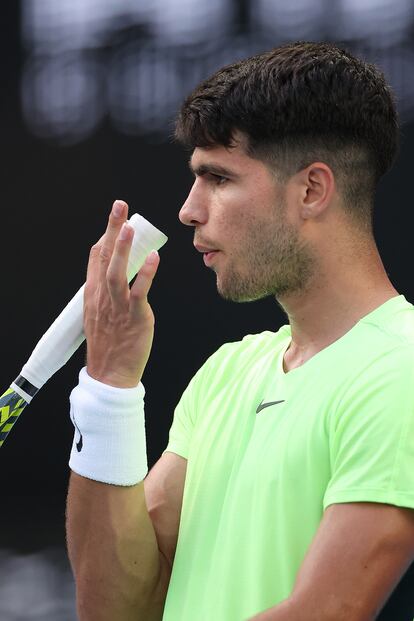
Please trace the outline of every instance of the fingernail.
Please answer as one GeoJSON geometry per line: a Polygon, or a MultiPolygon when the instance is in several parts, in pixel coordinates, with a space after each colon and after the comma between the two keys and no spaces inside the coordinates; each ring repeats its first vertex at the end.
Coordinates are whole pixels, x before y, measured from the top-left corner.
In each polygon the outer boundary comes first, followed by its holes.
{"type": "Polygon", "coordinates": [[[115,201],[113,207],[112,211],[114,216],[116,217],[120,217],[122,215],[124,207],[123,203],[119,202],[120,201],[115,201]]]}
{"type": "Polygon", "coordinates": [[[154,263],[158,257],[159,255],[158,251],[154,249],[154,251],[153,249],[149,255],[148,255],[147,259],[149,263],[154,263]]]}
{"type": "Polygon", "coordinates": [[[130,233],[132,229],[132,228],[129,224],[125,222],[122,226],[120,231],[119,238],[121,240],[126,240],[130,237],[130,233]]]}

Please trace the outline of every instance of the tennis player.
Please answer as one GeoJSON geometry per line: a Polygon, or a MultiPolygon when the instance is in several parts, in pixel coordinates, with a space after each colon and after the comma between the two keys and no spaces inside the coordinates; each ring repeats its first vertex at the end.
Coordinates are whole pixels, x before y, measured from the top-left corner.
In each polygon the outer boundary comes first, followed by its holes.
{"type": "Polygon", "coordinates": [[[154,315],[146,298],[160,262],[156,252],[148,258],[130,291],[124,275],[131,239],[126,203],[115,201],[105,236],[91,249],[85,294],[85,328],[88,360],[71,395],[71,415],[76,427],[72,453],[67,526],[69,555],[76,578],[79,619],[85,621],[364,621],[375,619],[414,558],[414,307],[393,287],[383,266],[372,233],[372,213],[376,184],[392,165],[397,150],[398,128],[392,94],[379,70],[331,44],[297,42],[222,68],[196,88],[184,103],[177,121],[176,137],[190,150],[194,184],[178,216],[183,224],[194,228],[194,243],[215,275],[219,294],[226,299],[245,303],[272,295],[285,311],[288,322],[276,332],[266,331],[223,345],[205,362],[189,383],[175,410],[167,448],[148,474],[147,470],[142,377],[153,341],[154,315]]]}

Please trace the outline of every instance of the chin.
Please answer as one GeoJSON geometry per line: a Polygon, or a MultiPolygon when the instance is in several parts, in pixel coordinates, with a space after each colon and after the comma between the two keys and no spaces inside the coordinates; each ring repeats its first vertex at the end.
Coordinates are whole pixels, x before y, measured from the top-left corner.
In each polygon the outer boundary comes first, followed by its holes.
{"type": "Polygon", "coordinates": [[[234,290],[234,288],[228,287],[230,288],[222,287],[217,282],[217,290],[219,295],[225,300],[237,303],[244,303],[257,301],[266,297],[273,294],[266,292],[251,292],[244,290],[234,290]]]}

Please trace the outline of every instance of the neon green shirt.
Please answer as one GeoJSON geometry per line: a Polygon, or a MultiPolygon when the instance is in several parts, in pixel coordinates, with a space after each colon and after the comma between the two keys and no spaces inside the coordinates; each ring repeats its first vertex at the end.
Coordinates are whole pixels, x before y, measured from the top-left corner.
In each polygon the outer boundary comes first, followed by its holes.
{"type": "Polygon", "coordinates": [[[327,506],[333,503],[369,501],[414,508],[414,308],[402,295],[393,298],[363,318],[341,338],[289,373],[283,371],[282,359],[291,339],[290,326],[284,326],[276,333],[268,331],[246,336],[242,341],[225,344],[211,356],[190,381],[175,411],[167,450],[188,459],[178,543],[162,621],[243,621],[287,598],[291,593],[297,573],[327,506]]]}

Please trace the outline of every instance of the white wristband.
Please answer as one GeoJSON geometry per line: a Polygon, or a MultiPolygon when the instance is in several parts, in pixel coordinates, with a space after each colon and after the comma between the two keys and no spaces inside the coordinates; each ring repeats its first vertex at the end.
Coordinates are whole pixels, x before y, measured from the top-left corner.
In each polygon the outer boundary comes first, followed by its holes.
{"type": "Polygon", "coordinates": [[[127,486],[133,485],[143,480],[148,472],[145,427],[144,402],[145,389],[141,382],[135,388],[118,388],[100,382],[90,377],[84,366],[79,374],[79,383],[72,391],[70,397],[70,415],[75,428],[75,433],[69,463],[70,468],[75,472],[87,478],[111,484],[127,486]]]}

